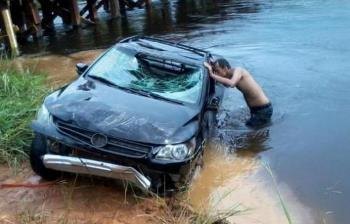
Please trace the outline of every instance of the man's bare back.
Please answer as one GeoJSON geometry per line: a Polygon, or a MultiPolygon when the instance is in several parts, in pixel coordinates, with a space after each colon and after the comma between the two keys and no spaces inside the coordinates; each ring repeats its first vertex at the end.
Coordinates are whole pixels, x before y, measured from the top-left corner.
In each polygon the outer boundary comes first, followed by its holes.
{"type": "Polygon", "coordinates": [[[232,68],[230,72],[232,73],[232,77],[231,80],[232,80],[234,76],[239,76],[241,77],[239,81],[238,81],[236,85],[237,89],[241,91],[249,107],[252,107],[265,105],[269,103],[269,100],[265,94],[262,89],[247,70],[237,67],[239,68],[232,68]]]}
{"type": "Polygon", "coordinates": [[[269,100],[262,89],[247,70],[239,67],[235,68],[231,68],[228,62],[224,59],[218,59],[217,61],[211,64],[205,62],[204,64],[207,68],[210,76],[215,80],[222,83],[226,86],[232,87],[232,88],[236,87],[243,95],[248,106],[249,106],[251,114],[251,118],[247,121],[247,125],[252,126],[260,126],[269,122],[273,111],[272,106],[269,100]]]}

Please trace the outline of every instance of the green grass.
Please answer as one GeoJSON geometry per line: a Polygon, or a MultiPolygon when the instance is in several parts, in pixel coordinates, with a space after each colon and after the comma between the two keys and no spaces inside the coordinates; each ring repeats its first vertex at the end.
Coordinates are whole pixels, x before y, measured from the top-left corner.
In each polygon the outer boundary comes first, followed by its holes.
{"type": "Polygon", "coordinates": [[[19,165],[21,161],[27,157],[27,154],[33,135],[29,125],[35,116],[36,112],[44,97],[48,93],[48,89],[45,85],[45,76],[28,71],[20,72],[11,68],[5,60],[2,60],[0,67],[0,163],[6,163],[12,167],[19,165]]]}
{"type": "Polygon", "coordinates": [[[273,183],[273,184],[275,188],[280,202],[283,209],[283,211],[288,222],[288,224],[292,224],[293,223],[292,220],[290,213],[285,202],[282,197],[281,193],[279,189],[274,175],[273,174],[272,170],[269,164],[268,163],[263,161],[262,163],[263,167],[267,170],[268,174],[271,176],[273,183]]]}
{"type": "Polygon", "coordinates": [[[219,209],[219,204],[235,190],[231,190],[222,195],[211,207],[209,204],[212,204],[208,201],[199,208],[195,209],[191,206],[190,199],[186,196],[186,192],[183,192],[183,194],[177,195],[170,198],[162,198],[155,194],[151,194],[153,200],[156,204],[159,209],[158,215],[153,217],[153,223],[170,224],[175,224],[179,223],[184,224],[226,224],[231,223],[227,220],[231,217],[243,214],[250,210],[239,203],[234,203],[231,207],[224,209],[219,209]]]}

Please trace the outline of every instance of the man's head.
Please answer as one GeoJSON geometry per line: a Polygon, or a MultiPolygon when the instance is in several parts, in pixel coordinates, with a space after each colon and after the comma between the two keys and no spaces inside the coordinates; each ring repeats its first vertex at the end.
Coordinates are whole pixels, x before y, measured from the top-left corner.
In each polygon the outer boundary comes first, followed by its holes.
{"type": "Polygon", "coordinates": [[[212,67],[214,72],[215,73],[220,76],[224,77],[229,78],[230,74],[230,71],[231,67],[229,63],[226,59],[222,58],[220,58],[218,59],[212,63],[212,67]]]}

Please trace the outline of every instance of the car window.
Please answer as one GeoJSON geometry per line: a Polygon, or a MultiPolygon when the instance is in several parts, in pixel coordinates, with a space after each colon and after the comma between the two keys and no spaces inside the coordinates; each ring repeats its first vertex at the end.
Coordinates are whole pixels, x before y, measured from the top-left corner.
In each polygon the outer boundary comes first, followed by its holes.
{"type": "Polygon", "coordinates": [[[203,78],[202,70],[198,67],[194,67],[193,65],[186,65],[170,60],[166,60],[152,56],[139,55],[136,51],[122,47],[117,48],[113,48],[106,53],[102,58],[95,63],[87,74],[102,77],[119,86],[123,87],[132,88],[154,93],[170,99],[190,103],[195,103],[200,100],[203,78]]]}

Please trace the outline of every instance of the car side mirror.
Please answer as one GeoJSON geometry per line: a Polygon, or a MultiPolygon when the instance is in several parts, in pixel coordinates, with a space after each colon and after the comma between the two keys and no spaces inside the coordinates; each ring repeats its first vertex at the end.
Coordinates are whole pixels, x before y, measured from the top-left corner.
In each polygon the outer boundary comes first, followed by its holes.
{"type": "Polygon", "coordinates": [[[85,72],[88,67],[88,65],[84,63],[77,63],[76,65],[76,69],[77,73],[79,76],[85,72]]]}

